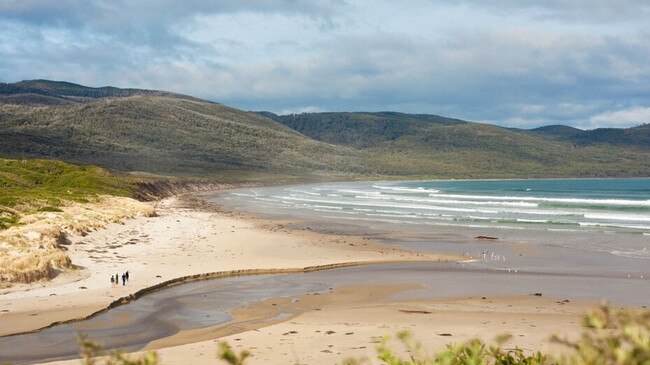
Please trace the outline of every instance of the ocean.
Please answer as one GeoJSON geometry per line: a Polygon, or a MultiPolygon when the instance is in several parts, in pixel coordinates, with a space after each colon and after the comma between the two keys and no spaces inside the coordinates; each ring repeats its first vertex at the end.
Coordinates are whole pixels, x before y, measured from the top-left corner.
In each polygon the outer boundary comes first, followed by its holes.
{"type": "Polygon", "coordinates": [[[418,250],[460,253],[476,258],[475,265],[502,270],[520,270],[538,272],[640,277],[650,275],[650,179],[559,179],[553,180],[408,181],[333,183],[245,189],[218,194],[209,198],[228,208],[255,213],[263,217],[278,218],[295,221],[294,227],[320,230],[325,232],[367,235],[384,242],[418,250]],[[479,236],[492,237],[496,240],[479,240],[479,236]]]}

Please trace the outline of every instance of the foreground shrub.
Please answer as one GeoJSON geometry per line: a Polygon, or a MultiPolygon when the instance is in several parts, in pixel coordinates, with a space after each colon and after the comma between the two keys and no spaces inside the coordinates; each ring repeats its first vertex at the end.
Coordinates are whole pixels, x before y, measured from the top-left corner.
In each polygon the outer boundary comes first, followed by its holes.
{"type": "Polygon", "coordinates": [[[82,337],[79,339],[80,343],[80,348],[81,364],[86,365],[154,365],[158,364],[158,358],[156,352],[148,352],[138,357],[128,356],[119,350],[116,350],[106,353],[99,344],[82,337]]]}
{"type": "MultiPolygon", "coordinates": [[[[521,349],[505,350],[501,347],[511,337],[507,335],[500,336],[490,347],[479,339],[473,339],[464,343],[447,345],[445,349],[433,356],[427,354],[420,343],[414,340],[408,332],[402,332],[397,336],[408,351],[409,358],[401,358],[388,344],[388,338],[384,339],[378,349],[378,358],[383,364],[394,365],[650,365],[650,312],[631,309],[616,309],[604,304],[586,314],[583,320],[583,329],[581,337],[574,341],[553,336],[551,341],[566,346],[567,351],[561,355],[536,353],[526,354],[521,349]]],[[[363,362],[354,358],[343,362],[348,365],[358,364],[363,362]]]]}
{"type": "MultiPolygon", "coordinates": [[[[414,340],[409,332],[401,332],[397,336],[410,355],[409,358],[403,358],[395,354],[394,350],[388,346],[389,337],[385,337],[378,349],[378,358],[382,363],[390,365],[537,365],[556,364],[549,361],[546,355],[537,352],[532,355],[526,355],[521,349],[503,350],[500,346],[510,339],[509,335],[499,336],[492,345],[488,347],[481,339],[473,339],[464,343],[447,345],[444,350],[432,356],[428,355],[420,343],[414,340]]],[[[364,362],[356,359],[349,359],[344,361],[344,365],[356,365],[364,362]]]]}
{"type": "MultiPolygon", "coordinates": [[[[566,347],[567,351],[561,355],[536,353],[528,354],[518,348],[511,350],[502,349],[502,345],[510,339],[510,335],[499,336],[491,346],[479,339],[473,339],[463,343],[447,345],[443,350],[434,355],[427,354],[422,344],[414,340],[408,332],[399,333],[397,337],[405,347],[409,354],[407,358],[400,357],[389,345],[389,338],[385,337],[377,349],[377,358],[381,363],[389,365],[650,365],[650,312],[631,309],[615,309],[605,304],[587,313],[583,321],[583,332],[578,340],[561,339],[554,335],[551,340],[566,347]]],[[[128,356],[118,350],[107,353],[96,343],[81,337],[80,342],[81,364],[86,365],[158,365],[158,358],[156,352],[148,352],[139,356],[128,356]]],[[[220,342],[217,357],[231,365],[243,365],[251,353],[246,350],[237,353],[227,342],[220,342]]],[[[367,359],[345,359],[342,364],[355,365],[368,362],[367,359]]]]}
{"type": "Polygon", "coordinates": [[[650,311],[643,311],[631,309],[614,309],[604,304],[598,308],[588,313],[583,320],[584,330],[580,339],[576,341],[572,341],[554,336],[553,341],[567,346],[571,351],[560,358],[563,364],[582,365],[612,365],[616,364],[635,365],[650,365],[650,311]]]}

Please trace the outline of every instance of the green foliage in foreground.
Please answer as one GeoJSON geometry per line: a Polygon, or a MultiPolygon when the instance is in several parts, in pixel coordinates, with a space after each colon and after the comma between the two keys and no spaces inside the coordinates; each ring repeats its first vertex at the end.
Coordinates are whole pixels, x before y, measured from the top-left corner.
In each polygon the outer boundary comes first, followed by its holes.
{"type": "Polygon", "coordinates": [[[42,211],[59,211],[58,207],[65,202],[82,202],[92,196],[100,194],[107,194],[121,196],[131,196],[132,188],[125,180],[110,174],[101,168],[93,166],[79,166],[52,160],[20,160],[0,159],[0,230],[17,223],[20,214],[42,211]]]}
{"type": "MultiPolygon", "coordinates": [[[[478,339],[473,339],[461,344],[450,344],[443,350],[434,355],[429,355],[421,344],[415,341],[408,332],[399,333],[398,337],[408,351],[410,357],[404,358],[397,354],[388,344],[387,337],[378,348],[378,358],[383,364],[392,365],[650,365],[650,312],[631,309],[613,309],[605,304],[588,313],[584,318],[582,335],[577,341],[552,337],[551,340],[565,346],[567,351],[562,354],[543,354],[539,352],[528,354],[518,348],[511,350],[502,349],[502,345],[510,339],[509,335],[499,336],[491,346],[478,339]]],[[[82,365],[157,365],[157,356],[155,352],[149,352],[139,357],[130,358],[118,351],[108,354],[104,354],[96,344],[82,338],[81,347],[82,365]],[[99,355],[106,355],[100,360],[94,358],[99,355]]],[[[238,353],[225,342],[220,342],[217,357],[230,365],[243,365],[251,353],[245,350],[238,353]]],[[[367,359],[346,359],[341,362],[347,365],[354,365],[365,363],[367,359]]]]}

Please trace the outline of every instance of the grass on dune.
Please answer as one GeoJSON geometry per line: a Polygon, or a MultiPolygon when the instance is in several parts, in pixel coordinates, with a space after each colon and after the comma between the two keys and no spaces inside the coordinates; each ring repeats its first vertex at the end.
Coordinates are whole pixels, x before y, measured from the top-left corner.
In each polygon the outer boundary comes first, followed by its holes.
{"type": "Polygon", "coordinates": [[[133,189],[126,180],[112,175],[99,167],[91,166],[78,166],[54,160],[20,160],[0,159],[0,229],[6,228],[17,223],[20,215],[38,212],[57,211],[61,205],[67,202],[83,202],[92,196],[103,194],[119,196],[131,196],[133,189]]]}
{"type": "Polygon", "coordinates": [[[115,176],[96,166],[78,166],[58,161],[48,160],[18,160],[0,159],[0,283],[27,282],[50,278],[56,269],[67,269],[73,266],[63,246],[68,243],[68,234],[81,234],[130,217],[153,214],[153,207],[127,198],[133,195],[133,187],[129,178],[115,176]]]}

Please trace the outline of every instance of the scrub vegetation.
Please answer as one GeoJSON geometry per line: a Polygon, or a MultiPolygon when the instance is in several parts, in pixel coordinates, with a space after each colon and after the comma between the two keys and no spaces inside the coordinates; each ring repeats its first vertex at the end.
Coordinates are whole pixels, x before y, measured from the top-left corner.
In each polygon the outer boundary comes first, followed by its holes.
{"type": "Polygon", "coordinates": [[[21,215],[39,212],[60,212],[60,206],[68,202],[86,202],[91,197],[101,194],[119,196],[131,196],[133,189],[125,180],[112,175],[103,169],[93,166],[77,166],[59,161],[47,160],[22,160],[0,159],[0,230],[7,228],[17,223],[21,215]]]}
{"type": "Polygon", "coordinates": [[[121,172],[140,172],[179,176],[206,176],[234,181],[244,176],[278,176],[290,180],[350,180],[355,179],[601,177],[629,177],[650,176],[650,125],[621,129],[610,128],[586,131],[564,126],[552,126],[530,130],[519,130],[431,115],[388,112],[372,113],[313,113],[279,116],[269,112],[249,113],[216,103],[167,92],[135,89],[91,88],[68,83],[37,80],[0,86],[0,156],[19,158],[51,158],[74,163],[91,164],[121,172]]]}
{"type": "Polygon", "coordinates": [[[133,187],[126,178],[117,177],[98,167],[90,166],[78,166],[58,161],[44,160],[16,160],[0,159],[0,286],[9,285],[16,282],[26,283],[50,278],[60,269],[70,269],[72,265],[65,249],[70,234],[81,234],[103,227],[110,222],[118,222],[130,217],[155,214],[152,207],[129,198],[133,193],[133,187]]]}

